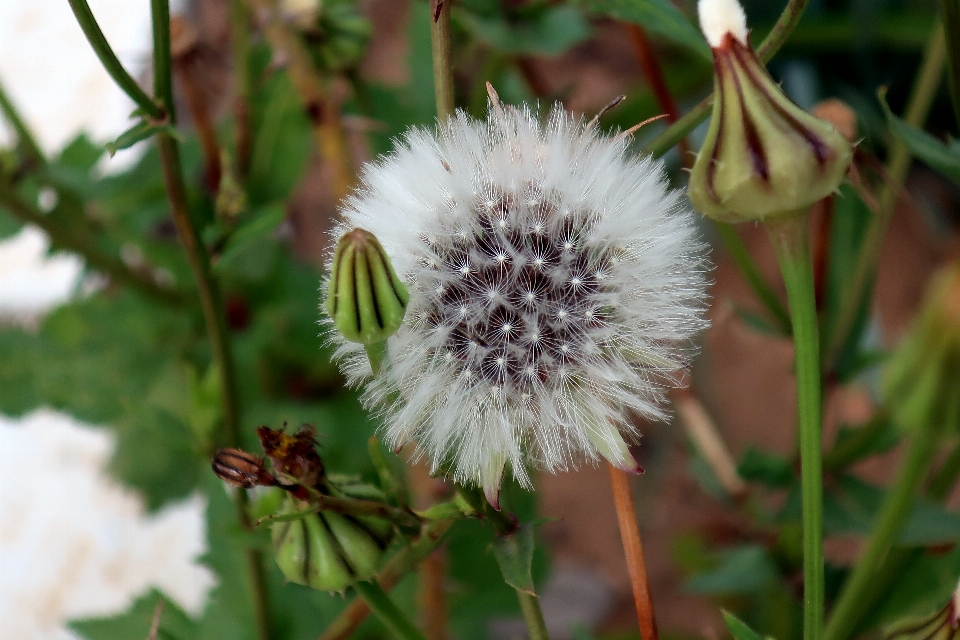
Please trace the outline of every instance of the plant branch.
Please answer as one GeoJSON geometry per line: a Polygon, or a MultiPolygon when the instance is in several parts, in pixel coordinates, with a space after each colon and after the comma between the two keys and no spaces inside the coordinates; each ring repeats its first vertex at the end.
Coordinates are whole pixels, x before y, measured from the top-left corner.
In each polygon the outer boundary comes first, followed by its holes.
{"type": "Polygon", "coordinates": [[[376,581],[358,581],[352,586],[386,627],[400,640],[426,640],[422,634],[388,596],[376,581]]]}
{"type": "MultiPolygon", "coordinates": [[[[831,328],[824,356],[825,366],[832,364],[845,344],[869,285],[876,271],[883,239],[908,170],[912,156],[905,144],[895,138],[891,138],[889,157],[886,168],[887,178],[879,198],[879,203],[866,231],[860,248],[854,273],[842,291],[836,320],[831,328]]],[[[904,120],[911,125],[922,128],[933,102],[942,77],[946,56],[946,48],[943,29],[937,24],[929,41],[904,114],[904,120]]]]}
{"type": "Polygon", "coordinates": [[[50,238],[53,246],[62,248],[78,253],[92,267],[107,274],[111,279],[131,287],[150,297],[167,304],[181,304],[185,299],[183,293],[161,286],[147,273],[133,270],[119,258],[102,251],[91,236],[82,229],[69,230],[18,197],[9,186],[0,186],[0,207],[22,221],[40,227],[50,238]]]}
{"type": "Polygon", "coordinates": [[[37,164],[42,165],[46,163],[46,159],[35,138],[16,108],[3,86],[2,82],[0,82],[0,113],[2,113],[16,133],[18,143],[33,160],[37,164]]]}
{"type": "MultiPolygon", "coordinates": [[[[447,532],[455,521],[451,519],[432,522],[425,525],[419,538],[388,561],[384,567],[376,576],[377,583],[385,590],[392,589],[397,583],[440,546],[447,532]]],[[[346,640],[372,611],[363,599],[358,598],[348,605],[317,640],[346,640]]]]}
{"type": "Polygon", "coordinates": [[[539,598],[535,595],[517,590],[517,594],[521,609],[522,614],[528,631],[529,640],[549,640],[544,617],[539,602],[539,598]]]}
{"type": "Polygon", "coordinates": [[[797,213],[777,221],[765,223],[774,246],[787,291],[794,339],[801,468],[801,485],[803,536],[804,613],[804,640],[817,640],[821,635],[824,612],[823,501],[822,462],[822,410],[818,326],[808,223],[808,215],[797,213]]]}
{"type": "Polygon", "coordinates": [[[658,640],[658,633],[652,599],[635,509],[630,488],[628,474],[608,463],[608,468],[620,531],[625,553],[640,629],[642,640],[658,640]]]}
{"type": "MultiPolygon", "coordinates": [[[[644,151],[656,157],[662,156],[694,129],[701,122],[709,115],[714,93],[710,94],[676,122],[645,146],[644,151]]],[[[768,62],[784,43],[798,23],[809,0],[789,0],[786,6],[774,26],[757,49],[757,53],[763,62],[768,62]]]]}
{"type": "Polygon", "coordinates": [[[155,120],[161,120],[165,114],[164,110],[150,98],[133,78],[124,68],[104,36],[92,13],[86,0],[68,0],[76,18],[88,41],[107,72],[116,83],[144,113],[155,120]]]}
{"type": "Polygon", "coordinates": [[[956,121],[960,127],[960,0],[941,0],[941,10],[946,43],[949,83],[952,104],[956,121]]]}
{"type": "Polygon", "coordinates": [[[455,107],[452,70],[452,50],[450,34],[450,13],[453,0],[431,0],[431,39],[433,56],[434,85],[438,118],[442,122],[455,113],[455,107]]]}

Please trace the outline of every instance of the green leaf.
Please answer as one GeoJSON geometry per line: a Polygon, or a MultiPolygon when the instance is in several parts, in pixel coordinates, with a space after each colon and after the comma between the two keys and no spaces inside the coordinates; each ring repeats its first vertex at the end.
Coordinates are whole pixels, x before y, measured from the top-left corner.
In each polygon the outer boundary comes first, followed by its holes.
{"type": "Polygon", "coordinates": [[[0,209],[0,241],[4,240],[19,233],[23,227],[23,223],[18,219],[0,209]]]}
{"type": "Polygon", "coordinates": [[[885,98],[886,90],[882,89],[879,93],[879,98],[891,129],[896,137],[908,147],[911,152],[931,167],[955,183],[960,185],[960,146],[955,143],[948,145],[922,130],[908,123],[894,115],[890,110],[885,98]]]}
{"type": "Polygon", "coordinates": [[[532,525],[521,525],[513,534],[498,537],[493,546],[493,551],[505,582],[519,591],[536,596],[532,574],[532,566],[535,543],[534,531],[532,525]]]}
{"type": "Polygon", "coordinates": [[[780,324],[767,319],[766,317],[756,313],[736,303],[734,309],[735,314],[743,321],[746,326],[761,334],[781,338],[790,337],[789,327],[785,327],[780,324]]]}
{"type": "Polygon", "coordinates": [[[286,216],[286,210],[283,203],[278,202],[264,207],[256,212],[250,220],[236,229],[230,237],[213,269],[219,272],[234,265],[236,261],[245,251],[270,234],[282,223],[286,216]]]}
{"type": "Polygon", "coordinates": [[[126,149],[131,147],[137,143],[161,132],[167,132],[175,135],[175,131],[169,124],[155,124],[146,120],[142,120],[127,130],[122,133],[113,141],[106,143],[104,147],[111,157],[118,151],[126,149]]]}
{"type": "Polygon", "coordinates": [[[711,571],[697,575],[686,583],[685,588],[692,592],[713,595],[754,593],[764,590],[777,580],[778,572],[766,548],[756,545],[747,545],[719,553],[719,565],[711,571]]]}
{"type": "Polygon", "coordinates": [[[877,416],[865,425],[855,428],[840,426],[834,444],[824,457],[824,467],[829,470],[836,470],[843,469],[865,458],[885,452],[893,448],[900,441],[900,435],[889,418],[882,416],[877,416]]]}
{"type": "Polygon", "coordinates": [[[683,45],[712,61],[711,51],[700,31],[690,22],[670,0],[575,0],[576,4],[593,12],[640,25],[644,28],[683,45]]]}
{"type": "Polygon", "coordinates": [[[794,480],[794,472],[789,461],[785,458],[750,447],[744,454],[738,465],[738,474],[745,480],[759,482],[771,488],[783,488],[789,486],[794,480]]]}
{"type": "Polygon", "coordinates": [[[735,640],[763,640],[763,637],[734,615],[726,610],[722,610],[722,614],[727,627],[734,639],[735,640]]]}
{"type": "Polygon", "coordinates": [[[478,38],[504,54],[557,56],[590,37],[589,27],[578,9],[568,6],[543,6],[515,19],[497,13],[485,15],[466,11],[457,11],[455,18],[478,38]]]}
{"type": "Polygon", "coordinates": [[[68,623],[71,629],[87,640],[142,640],[148,637],[158,605],[162,602],[157,636],[157,640],[200,640],[198,623],[191,619],[173,602],[157,590],[152,590],[136,600],[126,612],[112,617],[78,620],[68,623]]]}

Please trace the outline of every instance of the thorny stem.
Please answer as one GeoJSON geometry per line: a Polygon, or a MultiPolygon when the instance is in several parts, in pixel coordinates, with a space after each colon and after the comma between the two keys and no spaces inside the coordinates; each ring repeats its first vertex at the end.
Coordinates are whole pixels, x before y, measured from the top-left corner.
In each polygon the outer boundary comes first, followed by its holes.
{"type": "Polygon", "coordinates": [[[623,544],[637,612],[642,640],[658,640],[658,634],[652,599],[635,509],[630,488],[628,474],[608,463],[608,468],[620,531],[623,544]]]}
{"type": "Polygon", "coordinates": [[[774,246],[787,291],[792,321],[795,356],[800,451],[801,457],[801,489],[803,532],[804,617],[804,640],[818,640],[822,629],[824,610],[823,505],[822,458],[822,410],[818,326],[807,215],[799,212],[777,221],[765,223],[774,246]]]}
{"type": "MultiPolygon", "coordinates": [[[[455,521],[451,519],[432,522],[425,525],[419,538],[388,561],[384,567],[376,576],[377,583],[385,590],[393,588],[397,583],[440,546],[447,532],[455,521]]],[[[357,598],[346,607],[317,640],[346,640],[372,611],[363,599],[357,598]]]]}
{"type": "Polygon", "coordinates": [[[960,126],[960,0],[941,0],[941,10],[946,43],[947,53],[949,84],[953,109],[958,126],[960,126]]]}
{"type": "Polygon", "coordinates": [[[275,0],[256,0],[267,12],[265,34],[272,47],[284,56],[290,80],[299,96],[310,121],[320,153],[331,173],[331,190],[335,201],[339,201],[349,194],[353,178],[353,172],[338,110],[326,91],[304,44],[296,33],[292,33],[281,17],[275,0]]]}
{"type": "MultiPolygon", "coordinates": [[[[656,157],[662,156],[694,129],[701,122],[709,115],[714,93],[711,93],[686,114],[669,127],[656,138],[645,146],[644,151],[656,157]]],[[[784,43],[798,23],[809,0],[789,0],[786,6],[774,26],[757,49],[757,54],[763,62],[768,62],[784,43]]]]}
{"type": "Polygon", "coordinates": [[[0,84],[0,111],[4,116],[17,135],[17,139],[18,143],[36,164],[45,164],[46,160],[44,155],[32,133],[20,115],[1,83],[0,84]]]}
{"type": "Polygon", "coordinates": [[[888,493],[874,526],[866,548],[858,560],[835,605],[823,636],[823,640],[846,640],[854,631],[866,608],[872,606],[880,592],[875,586],[883,581],[878,579],[878,569],[889,559],[899,532],[909,516],[913,506],[914,496],[926,474],[929,463],[936,449],[938,430],[932,425],[921,425],[911,439],[909,449],[896,481],[888,493]]]}
{"type": "MultiPolygon", "coordinates": [[[[226,323],[226,316],[219,290],[210,270],[209,257],[190,216],[187,194],[183,178],[177,141],[169,132],[163,131],[156,135],[162,170],[175,227],[187,254],[189,264],[197,286],[201,307],[219,376],[223,415],[223,427],[229,444],[236,447],[240,442],[239,407],[234,364],[226,323]]],[[[172,123],[175,119],[172,95],[171,58],[169,35],[169,0],[151,0],[151,13],[153,24],[155,77],[162,69],[166,79],[155,79],[156,98],[160,100],[172,123]]],[[[268,605],[262,557],[258,549],[248,547],[245,552],[258,636],[259,640],[270,640],[268,605]]],[[[240,523],[248,531],[253,527],[249,514],[247,497],[244,491],[236,489],[234,498],[240,523]]]]}
{"type": "Polygon", "coordinates": [[[169,304],[180,304],[184,298],[182,293],[159,285],[147,274],[132,269],[120,259],[101,250],[91,236],[81,229],[67,229],[48,216],[22,200],[7,185],[0,185],[0,207],[24,222],[32,224],[42,229],[51,239],[53,246],[71,250],[81,255],[92,267],[109,275],[111,279],[129,286],[154,299],[169,304]]]}
{"type": "MultiPolygon", "coordinates": [[[[824,359],[825,366],[833,363],[846,341],[855,320],[868,284],[876,270],[882,243],[900,191],[908,171],[911,159],[911,153],[904,143],[895,138],[891,142],[887,169],[888,178],[880,195],[878,208],[871,219],[859,251],[855,271],[842,292],[836,320],[830,331],[824,359]]],[[[943,29],[937,24],[929,41],[904,114],[904,120],[911,125],[922,128],[933,102],[942,77],[946,56],[946,48],[943,29]]]]}
{"type": "Polygon", "coordinates": [[[455,108],[452,69],[452,50],[450,34],[450,13],[453,0],[431,0],[431,38],[433,58],[434,84],[438,119],[442,122],[454,114],[455,108]]]}
{"type": "Polygon", "coordinates": [[[107,72],[132,101],[150,117],[156,120],[162,119],[165,114],[163,109],[149,97],[134,79],[124,68],[107,41],[95,19],[86,0],[68,0],[76,18],[88,41],[107,72]]]}
{"type": "Polygon", "coordinates": [[[398,638],[402,640],[426,640],[422,634],[388,596],[376,581],[357,581],[353,586],[358,593],[386,627],[398,638]]]}
{"type": "Polygon", "coordinates": [[[235,157],[237,173],[241,181],[245,179],[249,169],[252,151],[250,113],[249,108],[252,89],[250,67],[250,18],[244,0],[230,0],[230,33],[234,89],[234,102],[233,106],[235,157]]]}

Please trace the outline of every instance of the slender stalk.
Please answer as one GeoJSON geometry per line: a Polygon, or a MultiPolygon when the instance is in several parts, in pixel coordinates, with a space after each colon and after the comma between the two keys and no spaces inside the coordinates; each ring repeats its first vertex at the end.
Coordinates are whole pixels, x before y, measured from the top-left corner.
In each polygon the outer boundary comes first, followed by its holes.
{"type": "MultiPolygon", "coordinates": [[[[156,134],[156,138],[168,199],[175,228],[186,252],[189,264],[196,283],[205,324],[219,375],[223,417],[223,426],[228,443],[232,446],[240,444],[239,407],[234,362],[226,324],[226,314],[217,284],[211,273],[209,257],[191,218],[176,139],[167,131],[156,134]]],[[[171,122],[176,121],[172,99],[171,52],[169,39],[170,21],[168,0],[151,0],[154,41],[154,69],[156,98],[163,106],[171,122]]],[[[258,549],[249,546],[245,551],[247,568],[253,600],[253,607],[259,640],[270,640],[269,611],[262,556],[258,549]]],[[[239,521],[246,531],[252,530],[246,493],[236,489],[234,496],[239,521]]]]}
{"type": "MultiPolygon", "coordinates": [[[[446,534],[456,520],[442,520],[426,524],[419,538],[388,561],[382,570],[376,576],[377,583],[385,590],[392,589],[396,584],[442,544],[446,534]]],[[[358,598],[349,604],[317,640],[346,640],[371,612],[370,608],[362,598],[358,598]]]]}
{"type": "Polygon", "coordinates": [[[17,139],[18,143],[32,160],[38,164],[45,164],[46,159],[35,138],[4,89],[2,82],[0,82],[0,111],[4,116],[17,135],[17,139]]]}
{"type": "MultiPolygon", "coordinates": [[[[842,292],[836,320],[830,330],[824,361],[828,365],[834,362],[847,339],[856,317],[868,284],[872,279],[878,264],[881,247],[897,198],[907,174],[912,156],[908,148],[896,138],[892,138],[886,170],[888,178],[880,195],[878,208],[870,222],[861,245],[855,270],[842,292]]],[[[943,29],[938,24],[935,28],[927,47],[904,113],[904,119],[907,123],[922,128],[931,107],[941,80],[946,58],[946,47],[943,29]]]]}
{"type": "Polygon", "coordinates": [[[330,100],[305,46],[297,34],[291,32],[280,16],[274,0],[258,0],[258,4],[265,9],[268,17],[265,29],[265,35],[274,49],[283,54],[290,79],[302,102],[311,124],[320,153],[331,173],[331,189],[335,200],[339,201],[349,194],[353,178],[353,172],[337,106],[330,100]]]}
{"type": "Polygon", "coordinates": [[[545,622],[539,600],[537,596],[531,594],[518,591],[517,593],[522,613],[528,632],[529,640],[549,640],[545,622]]]}
{"type": "Polygon", "coordinates": [[[252,149],[250,113],[250,100],[252,92],[250,65],[250,16],[244,0],[230,0],[230,37],[233,68],[234,98],[233,106],[235,158],[237,174],[241,181],[245,179],[249,171],[252,149]]]}
{"type": "Polygon", "coordinates": [[[88,41],[107,72],[132,101],[150,117],[156,120],[162,119],[165,114],[163,109],[149,97],[134,79],[124,68],[107,41],[93,15],[86,0],[68,0],[76,18],[88,41]]]}
{"type": "MultiPolygon", "coordinates": [[[[711,93],[686,114],[670,126],[666,130],[645,146],[644,151],[656,157],[662,156],[694,129],[701,122],[709,115],[714,93],[711,93]]],[[[769,61],[784,43],[798,23],[809,0],[789,0],[786,6],[774,26],[757,49],[758,56],[765,62],[769,61]]]]}
{"type": "Polygon", "coordinates": [[[779,221],[765,223],[775,249],[787,291],[792,321],[796,369],[800,452],[801,458],[801,488],[803,523],[804,625],[804,640],[816,640],[820,637],[824,614],[823,505],[822,464],[822,412],[818,327],[808,223],[808,216],[798,213],[779,221]]]}
{"type": "Polygon", "coordinates": [[[353,585],[355,589],[381,621],[396,637],[402,640],[426,640],[422,634],[388,596],[376,581],[358,581],[353,585]]]}
{"type": "Polygon", "coordinates": [[[637,612],[642,640],[657,640],[658,634],[652,599],[635,509],[630,488],[628,474],[608,463],[608,468],[620,531],[623,544],[637,612]]]}
{"type": "Polygon", "coordinates": [[[455,109],[452,68],[452,50],[450,34],[450,13],[453,0],[431,0],[431,38],[433,57],[434,85],[438,118],[443,122],[454,113],[455,109]]]}
{"type": "Polygon", "coordinates": [[[958,126],[960,126],[960,0],[941,0],[941,8],[948,58],[948,71],[952,105],[958,126]]]}
{"type": "Polygon", "coordinates": [[[131,287],[150,297],[167,304],[179,304],[184,301],[183,293],[159,285],[147,273],[133,270],[119,258],[102,251],[91,236],[82,229],[67,229],[48,216],[22,200],[8,186],[0,185],[0,207],[22,221],[39,227],[49,236],[54,246],[74,251],[83,257],[90,266],[105,273],[113,280],[131,287]]]}
{"type": "Polygon", "coordinates": [[[789,334],[791,330],[790,316],[780,299],[764,278],[733,225],[719,222],[714,225],[727,252],[733,260],[759,300],[774,317],[779,327],[789,334]]]}
{"type": "Polygon", "coordinates": [[[823,640],[845,640],[851,636],[863,614],[876,600],[882,592],[874,587],[884,582],[878,579],[878,568],[887,560],[902,527],[911,513],[914,497],[927,472],[927,468],[936,449],[938,430],[931,425],[922,425],[911,439],[908,452],[893,487],[889,490],[866,547],[845,584],[835,605],[824,633],[823,640]]]}

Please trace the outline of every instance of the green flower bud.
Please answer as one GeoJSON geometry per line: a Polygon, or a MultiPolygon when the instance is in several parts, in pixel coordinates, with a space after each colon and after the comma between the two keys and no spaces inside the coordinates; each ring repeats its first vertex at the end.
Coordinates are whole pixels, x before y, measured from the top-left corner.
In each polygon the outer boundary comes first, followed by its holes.
{"type": "Polygon", "coordinates": [[[902,619],[894,623],[885,629],[884,640],[960,640],[960,584],[946,603],[939,609],[924,616],[913,616],[902,619]]]}
{"type": "Polygon", "coordinates": [[[327,312],[342,335],[349,341],[361,343],[366,347],[375,373],[385,347],[386,340],[400,328],[409,297],[407,290],[394,271],[388,256],[374,235],[362,229],[354,229],[343,236],[337,245],[334,256],[327,300],[327,312]]]}
{"type": "Polygon", "coordinates": [[[852,146],[832,125],[805,112],[790,101],[771,77],[744,37],[728,32],[713,40],[715,94],[710,128],[692,170],[689,186],[689,196],[694,207],[707,216],[725,222],[760,221],[785,216],[806,208],[834,191],[844,179],[852,157],[852,146]]]}
{"type": "MultiPolygon", "coordinates": [[[[272,538],[278,566],[289,581],[325,591],[342,591],[358,580],[367,580],[373,577],[383,557],[383,548],[377,538],[358,520],[332,512],[309,513],[300,519],[272,524],[272,538]]],[[[295,512],[300,508],[289,498],[281,514],[295,512]]]]}

